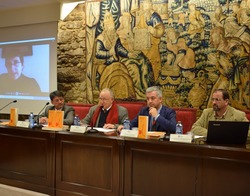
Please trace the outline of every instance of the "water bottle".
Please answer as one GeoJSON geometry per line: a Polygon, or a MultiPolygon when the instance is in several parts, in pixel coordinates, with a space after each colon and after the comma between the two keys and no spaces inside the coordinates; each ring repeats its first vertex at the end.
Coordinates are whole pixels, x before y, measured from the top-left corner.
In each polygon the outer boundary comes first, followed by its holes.
{"type": "Polygon", "coordinates": [[[33,112],[30,112],[29,119],[29,127],[32,128],[34,127],[34,116],[33,112]]]}
{"type": "Polygon", "coordinates": [[[74,118],[74,125],[76,126],[80,126],[80,120],[78,115],[76,113],[76,116],[74,118]]]}
{"type": "Polygon", "coordinates": [[[183,126],[181,122],[182,121],[178,121],[176,125],[176,134],[183,134],[183,126]]]}
{"type": "Polygon", "coordinates": [[[130,130],[130,120],[127,118],[126,118],[123,123],[124,129],[126,129],[130,130]]]}

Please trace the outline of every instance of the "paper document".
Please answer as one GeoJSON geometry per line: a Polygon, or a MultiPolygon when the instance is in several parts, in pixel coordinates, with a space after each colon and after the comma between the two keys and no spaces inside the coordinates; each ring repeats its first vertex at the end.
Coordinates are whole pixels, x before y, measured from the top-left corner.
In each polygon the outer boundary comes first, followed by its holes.
{"type": "Polygon", "coordinates": [[[110,129],[97,127],[93,127],[93,129],[95,129],[100,132],[112,132],[117,130],[115,129],[110,129]]]}
{"type": "Polygon", "coordinates": [[[194,135],[194,139],[203,138],[205,138],[205,136],[194,135]]]}

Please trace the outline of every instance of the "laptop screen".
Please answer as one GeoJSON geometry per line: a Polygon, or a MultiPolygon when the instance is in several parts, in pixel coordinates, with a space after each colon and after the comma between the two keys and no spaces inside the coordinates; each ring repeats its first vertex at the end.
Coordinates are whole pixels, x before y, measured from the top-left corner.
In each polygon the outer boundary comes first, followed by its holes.
{"type": "Polygon", "coordinates": [[[207,140],[206,141],[207,143],[222,144],[244,144],[246,143],[249,127],[249,122],[229,121],[209,121],[207,136],[207,140]]]}

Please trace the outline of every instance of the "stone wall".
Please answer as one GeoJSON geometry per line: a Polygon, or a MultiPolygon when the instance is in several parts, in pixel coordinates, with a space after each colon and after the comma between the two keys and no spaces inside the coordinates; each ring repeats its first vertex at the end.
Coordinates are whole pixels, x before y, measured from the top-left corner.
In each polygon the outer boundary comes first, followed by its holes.
{"type": "Polygon", "coordinates": [[[86,75],[85,77],[86,70],[85,63],[86,59],[85,32],[85,4],[80,4],[62,21],[58,21],[58,34],[57,57],[57,70],[58,90],[62,91],[65,95],[66,102],[73,102],[86,103],[86,75]]]}

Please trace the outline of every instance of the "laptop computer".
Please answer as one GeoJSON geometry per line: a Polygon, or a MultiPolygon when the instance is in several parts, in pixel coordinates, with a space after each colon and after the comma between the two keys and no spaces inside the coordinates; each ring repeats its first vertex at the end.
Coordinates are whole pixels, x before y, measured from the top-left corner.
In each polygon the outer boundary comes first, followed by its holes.
{"type": "Polygon", "coordinates": [[[249,128],[249,124],[250,122],[228,121],[209,121],[206,141],[207,143],[220,144],[245,144],[246,142],[249,128]]]}

